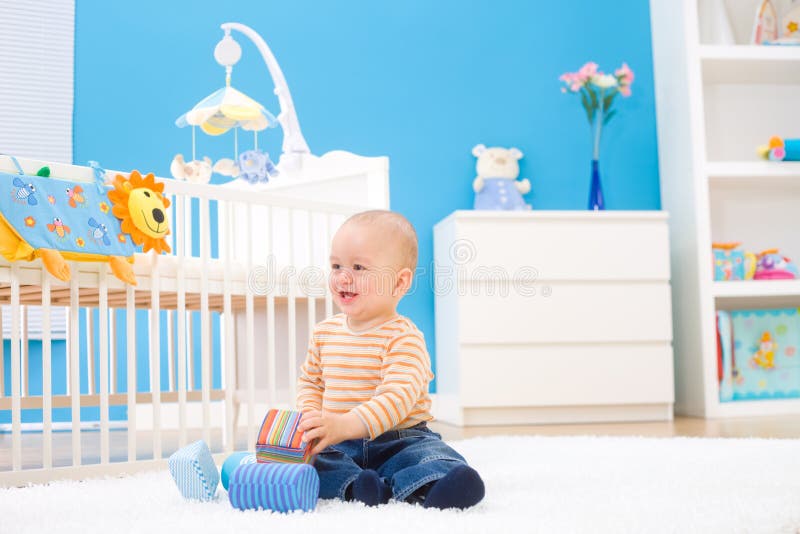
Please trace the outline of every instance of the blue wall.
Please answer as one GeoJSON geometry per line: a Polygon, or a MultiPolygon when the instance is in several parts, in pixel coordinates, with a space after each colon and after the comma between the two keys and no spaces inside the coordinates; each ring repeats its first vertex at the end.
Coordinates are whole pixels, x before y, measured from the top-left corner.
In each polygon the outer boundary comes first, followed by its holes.
{"type": "MultiPolygon", "coordinates": [[[[314,154],[340,148],[364,155],[386,155],[390,158],[392,208],[410,217],[420,236],[420,265],[428,270],[418,278],[418,289],[404,300],[400,311],[412,317],[426,334],[433,355],[434,323],[430,270],[433,225],[453,210],[471,208],[475,160],[469,151],[476,143],[518,147],[525,153],[521,176],[531,178],[533,189],[528,199],[536,209],[584,209],[588,194],[590,133],[576,96],[560,94],[557,76],[592,59],[609,71],[626,61],[636,73],[632,97],[620,102],[621,110],[604,135],[601,166],[609,209],[660,209],[648,1],[643,0],[546,2],[508,1],[407,0],[402,2],[295,0],[291,2],[237,1],[170,2],[150,0],[118,2],[78,0],[76,13],[74,159],[77,164],[95,158],[108,168],[136,168],[168,177],[170,161],[176,152],[190,153],[191,133],[172,126],[175,118],[224,83],[223,71],[212,58],[213,48],[221,36],[219,23],[236,20],[251,26],[267,40],[286,74],[307,140],[314,154]]],[[[234,70],[233,85],[277,110],[268,73],[253,45],[240,35],[244,58],[234,70]]],[[[198,140],[198,156],[231,157],[232,138],[198,140]]],[[[274,129],[263,144],[274,153],[280,145],[280,134],[274,129]]]]}

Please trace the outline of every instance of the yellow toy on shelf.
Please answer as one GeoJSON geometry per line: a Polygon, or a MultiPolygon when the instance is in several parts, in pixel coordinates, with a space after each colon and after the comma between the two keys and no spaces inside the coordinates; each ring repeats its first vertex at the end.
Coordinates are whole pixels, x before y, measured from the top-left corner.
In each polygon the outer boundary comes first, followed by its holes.
{"type": "Polygon", "coordinates": [[[764,331],[762,334],[758,349],[753,355],[752,362],[759,367],[765,369],[770,369],[774,368],[775,351],[778,349],[777,345],[773,340],[769,331],[764,331]]]}

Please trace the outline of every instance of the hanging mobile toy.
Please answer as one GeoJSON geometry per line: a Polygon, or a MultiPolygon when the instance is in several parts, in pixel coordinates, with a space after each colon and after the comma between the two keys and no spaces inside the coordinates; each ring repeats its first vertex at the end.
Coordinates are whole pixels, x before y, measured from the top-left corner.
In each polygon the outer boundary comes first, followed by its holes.
{"type": "Polygon", "coordinates": [[[241,47],[228,34],[215,48],[214,55],[217,62],[226,68],[226,85],[203,99],[190,110],[178,118],[174,123],[179,127],[192,126],[192,161],[185,162],[182,154],[176,154],[170,168],[174,178],[195,183],[207,183],[210,179],[212,171],[227,176],[243,179],[251,183],[267,182],[269,178],[278,174],[278,169],[270,159],[268,153],[258,150],[258,131],[274,127],[279,123],[274,115],[259,103],[230,85],[232,69],[241,56],[241,47]],[[196,156],[196,140],[195,129],[198,125],[205,134],[216,136],[221,135],[233,129],[234,133],[234,159],[219,159],[213,166],[209,157],[199,161],[196,156]],[[238,140],[238,128],[255,133],[253,149],[239,153],[238,140]]]}

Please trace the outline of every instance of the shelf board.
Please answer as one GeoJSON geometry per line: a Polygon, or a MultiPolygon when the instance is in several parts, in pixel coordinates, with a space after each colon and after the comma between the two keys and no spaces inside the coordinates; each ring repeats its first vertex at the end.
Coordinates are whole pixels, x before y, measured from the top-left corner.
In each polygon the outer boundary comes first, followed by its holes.
{"type": "Polygon", "coordinates": [[[709,84],[731,83],[748,84],[800,84],[800,46],[718,45],[701,45],[699,49],[704,83],[709,84]]]}
{"type": "Polygon", "coordinates": [[[712,290],[712,294],[717,298],[739,298],[762,297],[789,297],[800,296],[800,280],[748,280],[746,281],[718,281],[713,283],[712,290]]]}
{"type": "Polygon", "coordinates": [[[800,162],[745,161],[719,161],[715,162],[708,162],[705,167],[707,176],[710,182],[715,185],[760,186],[800,186],[800,162]]]}
{"type": "Polygon", "coordinates": [[[772,399],[768,400],[737,401],[723,402],[719,401],[713,417],[745,417],[775,415],[800,414],[800,399],[772,399]]]}

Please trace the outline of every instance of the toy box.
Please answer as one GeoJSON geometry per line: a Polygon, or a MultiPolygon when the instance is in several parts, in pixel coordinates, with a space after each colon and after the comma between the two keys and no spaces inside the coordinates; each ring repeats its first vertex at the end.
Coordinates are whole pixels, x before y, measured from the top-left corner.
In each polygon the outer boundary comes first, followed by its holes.
{"type": "Polygon", "coordinates": [[[796,308],[781,309],[717,311],[719,361],[720,365],[720,402],[747,400],[800,398],[800,357],[797,352],[800,347],[800,309],[796,308]]]}
{"type": "Polygon", "coordinates": [[[740,243],[713,243],[712,247],[714,278],[715,281],[746,280],[753,278],[756,266],[757,259],[753,253],[738,249],[740,243]]]}

